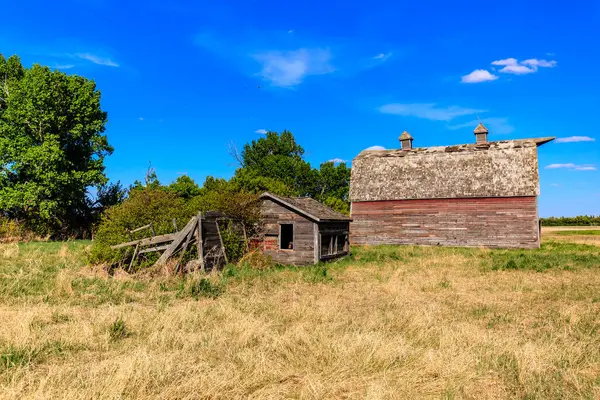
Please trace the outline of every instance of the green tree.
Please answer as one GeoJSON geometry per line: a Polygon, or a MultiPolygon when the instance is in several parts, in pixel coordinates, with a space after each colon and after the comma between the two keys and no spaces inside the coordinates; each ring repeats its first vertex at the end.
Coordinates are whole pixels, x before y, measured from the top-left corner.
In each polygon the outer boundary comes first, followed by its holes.
{"type": "Polygon", "coordinates": [[[308,196],[314,195],[318,172],[312,169],[309,163],[303,159],[304,149],[297,143],[291,132],[285,130],[280,134],[273,132],[267,132],[266,136],[245,145],[241,154],[242,169],[236,172],[236,178],[247,181],[248,176],[242,176],[250,172],[250,177],[261,177],[270,178],[283,183],[297,195],[308,196]]]}
{"type": "Polygon", "coordinates": [[[195,183],[193,179],[186,175],[181,175],[177,179],[168,186],[168,190],[176,194],[180,197],[185,199],[189,199],[198,195],[201,193],[200,187],[195,183]]]}
{"type": "Polygon", "coordinates": [[[316,199],[323,200],[329,197],[333,197],[346,202],[348,201],[351,169],[347,167],[345,163],[340,163],[336,166],[333,162],[327,162],[320,165],[316,190],[316,199]]]}
{"type": "Polygon", "coordinates": [[[103,134],[108,115],[100,108],[100,93],[97,89],[94,81],[75,75],[70,76],[36,64],[30,68],[23,68],[18,57],[12,56],[7,60],[0,54],[0,207],[8,217],[26,220],[40,230],[54,231],[61,226],[71,227],[81,223],[88,211],[87,188],[105,184],[107,179],[104,173],[104,158],[114,151],[103,134]]]}

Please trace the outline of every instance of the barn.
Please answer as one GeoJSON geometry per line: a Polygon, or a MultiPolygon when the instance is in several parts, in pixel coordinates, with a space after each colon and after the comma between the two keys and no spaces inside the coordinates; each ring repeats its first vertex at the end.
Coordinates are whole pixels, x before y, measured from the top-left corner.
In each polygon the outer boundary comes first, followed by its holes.
{"type": "Polygon", "coordinates": [[[400,136],[401,148],[393,150],[364,150],[353,160],[350,191],[351,209],[351,232],[352,244],[403,244],[494,247],[507,248],[539,248],[540,236],[537,199],[539,194],[538,147],[555,139],[551,137],[516,140],[487,141],[488,130],[480,123],[475,130],[475,143],[441,147],[413,148],[411,135],[406,131],[400,136]]]}
{"type": "Polygon", "coordinates": [[[350,217],[335,211],[314,199],[306,197],[287,197],[277,196],[270,193],[265,193],[260,196],[262,217],[263,239],[261,244],[264,254],[271,256],[275,262],[284,264],[307,265],[341,257],[349,253],[349,229],[350,217]]]}

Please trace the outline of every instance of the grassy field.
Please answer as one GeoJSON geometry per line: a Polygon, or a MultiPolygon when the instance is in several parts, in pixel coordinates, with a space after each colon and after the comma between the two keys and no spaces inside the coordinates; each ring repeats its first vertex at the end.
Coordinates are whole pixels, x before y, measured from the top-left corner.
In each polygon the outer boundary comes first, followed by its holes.
{"type": "Polygon", "coordinates": [[[230,266],[221,274],[187,277],[107,276],[102,269],[85,265],[86,242],[9,244],[0,246],[0,398],[72,399],[163,398],[193,399],[202,398],[355,398],[359,399],[454,398],[600,399],[600,246],[572,243],[580,237],[569,234],[545,241],[541,250],[528,251],[418,247],[414,246],[355,248],[351,257],[337,262],[308,268],[274,268],[260,271],[230,266]]]}

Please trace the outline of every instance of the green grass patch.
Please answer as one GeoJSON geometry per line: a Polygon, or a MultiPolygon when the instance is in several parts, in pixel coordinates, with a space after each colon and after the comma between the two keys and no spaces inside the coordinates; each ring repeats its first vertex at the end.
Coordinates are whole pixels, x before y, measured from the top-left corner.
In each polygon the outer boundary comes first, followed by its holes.
{"type": "Polygon", "coordinates": [[[558,235],[563,236],[600,236],[600,229],[596,230],[572,230],[558,231],[552,233],[558,235]]]}
{"type": "Polygon", "coordinates": [[[570,270],[582,268],[600,268],[600,248],[596,246],[570,243],[552,242],[543,243],[540,249],[526,250],[495,250],[489,253],[490,266],[492,270],[534,270],[540,272],[552,269],[565,270],[570,270]]]}

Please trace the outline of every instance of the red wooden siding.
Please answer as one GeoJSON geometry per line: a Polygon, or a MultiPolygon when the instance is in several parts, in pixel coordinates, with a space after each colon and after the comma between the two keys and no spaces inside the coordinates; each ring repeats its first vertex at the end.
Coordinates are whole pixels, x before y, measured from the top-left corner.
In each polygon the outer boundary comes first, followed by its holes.
{"type": "Polygon", "coordinates": [[[360,245],[367,244],[403,244],[498,247],[509,248],[539,248],[537,199],[534,195],[525,197],[407,200],[352,202],[351,243],[360,245]]]}

